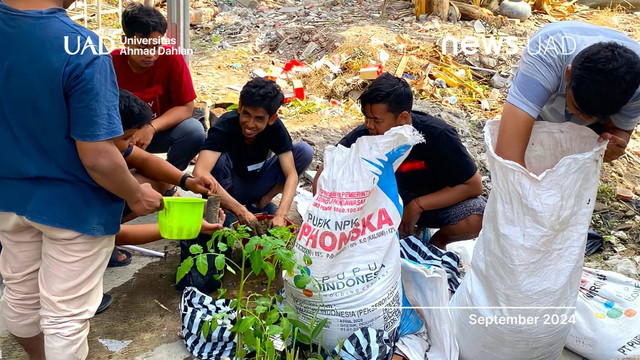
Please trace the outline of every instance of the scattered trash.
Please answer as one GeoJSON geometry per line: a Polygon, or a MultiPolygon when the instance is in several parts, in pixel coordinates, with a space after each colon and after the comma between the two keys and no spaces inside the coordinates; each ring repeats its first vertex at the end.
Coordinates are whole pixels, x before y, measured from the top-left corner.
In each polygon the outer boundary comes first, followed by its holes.
{"type": "Polygon", "coordinates": [[[527,2],[520,0],[504,0],[499,7],[499,12],[500,14],[509,18],[516,19],[523,21],[527,19],[531,16],[531,6],[527,2]]]}
{"type": "Polygon", "coordinates": [[[110,351],[116,353],[120,351],[132,343],[132,340],[123,340],[125,341],[106,339],[98,339],[98,341],[110,351]]]}
{"type": "Polygon", "coordinates": [[[376,79],[378,76],[382,74],[382,65],[379,65],[375,66],[369,66],[361,68],[359,73],[361,79],[370,80],[376,79]]]}
{"type": "Polygon", "coordinates": [[[597,233],[593,229],[589,229],[587,236],[587,239],[585,252],[585,256],[593,255],[597,252],[603,251],[604,238],[597,233]]]}
{"type": "Polygon", "coordinates": [[[154,302],[160,306],[162,308],[168,312],[172,312],[170,310],[156,299],[154,299],[154,302]]]}
{"type": "Polygon", "coordinates": [[[434,81],[435,85],[440,88],[446,88],[447,86],[446,82],[441,78],[436,78],[434,81]]]}

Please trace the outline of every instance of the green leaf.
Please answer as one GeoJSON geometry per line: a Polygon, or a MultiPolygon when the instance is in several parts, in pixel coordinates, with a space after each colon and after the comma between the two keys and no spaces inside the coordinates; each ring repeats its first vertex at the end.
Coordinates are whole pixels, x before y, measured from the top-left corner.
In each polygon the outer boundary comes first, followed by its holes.
{"type": "Polygon", "coordinates": [[[297,333],[296,340],[297,341],[307,345],[311,345],[311,340],[308,335],[304,334],[304,333],[300,331],[297,333]]]}
{"type": "Polygon", "coordinates": [[[193,267],[194,261],[192,257],[188,257],[181,263],[177,270],[176,275],[176,284],[180,282],[180,281],[191,269],[193,267]]]}
{"type": "Polygon", "coordinates": [[[236,271],[234,269],[227,265],[226,269],[233,274],[236,274],[236,271]]]}
{"type": "Polygon", "coordinates": [[[204,321],[204,322],[201,328],[202,336],[205,340],[206,339],[210,331],[211,323],[212,323],[210,319],[209,321],[204,321]]]}
{"type": "Polygon", "coordinates": [[[265,322],[268,326],[269,325],[276,323],[279,318],[280,318],[280,314],[277,308],[273,308],[266,316],[265,318],[265,322]]]}
{"type": "Polygon", "coordinates": [[[223,252],[227,250],[228,248],[227,244],[226,244],[222,242],[218,242],[218,246],[217,244],[219,250],[223,252]]]}
{"type": "Polygon", "coordinates": [[[261,314],[267,311],[269,309],[266,306],[258,305],[255,309],[256,314],[261,314]]]}
{"type": "Polygon", "coordinates": [[[222,254],[221,254],[217,256],[215,260],[215,265],[216,269],[220,271],[220,270],[224,269],[225,265],[225,256],[222,254]]]}
{"type": "Polygon", "coordinates": [[[283,330],[282,335],[282,340],[286,343],[287,343],[287,339],[290,337],[292,328],[291,324],[287,318],[282,318],[280,324],[283,330]]]}
{"type": "Polygon", "coordinates": [[[313,329],[311,333],[311,339],[315,339],[320,333],[325,326],[328,320],[328,318],[325,318],[318,322],[318,323],[313,329]]]}
{"type": "Polygon", "coordinates": [[[280,326],[276,325],[271,325],[268,327],[267,334],[270,335],[274,335],[282,333],[282,329],[280,326]]]}
{"type": "Polygon", "coordinates": [[[267,354],[267,359],[275,359],[275,348],[272,340],[271,339],[267,339],[265,342],[265,346],[267,354]]]}
{"type": "Polygon", "coordinates": [[[257,342],[254,334],[253,331],[248,331],[244,333],[243,338],[243,343],[249,347],[249,348],[253,348],[255,347],[257,342]]]}
{"type": "Polygon", "coordinates": [[[249,258],[252,270],[254,274],[259,275],[261,271],[263,262],[263,260],[259,252],[254,252],[250,253],[249,258]]]}
{"type": "Polygon", "coordinates": [[[217,274],[212,277],[216,280],[221,280],[223,276],[223,274],[217,274]]]}
{"type": "Polygon", "coordinates": [[[196,257],[196,266],[198,271],[205,277],[208,271],[208,264],[207,255],[205,254],[201,254],[196,257]]]}
{"type": "Polygon", "coordinates": [[[272,281],[275,279],[275,267],[272,263],[268,262],[263,262],[262,267],[269,280],[272,281]]]}
{"type": "Polygon", "coordinates": [[[193,244],[195,245],[191,245],[189,249],[190,253],[195,255],[196,254],[202,254],[203,252],[203,247],[197,244],[193,244]]]}
{"type": "Polygon", "coordinates": [[[294,309],[290,306],[288,304],[284,304],[285,313],[287,314],[287,318],[291,319],[298,320],[298,316],[294,309]]]}
{"type": "Polygon", "coordinates": [[[224,297],[225,293],[226,295],[227,290],[223,288],[219,288],[221,289],[218,289],[218,297],[219,299],[224,297]]]}
{"type": "Polygon", "coordinates": [[[250,317],[244,318],[238,328],[238,332],[244,333],[246,331],[255,323],[256,319],[256,318],[252,316],[250,317]]]}
{"type": "Polygon", "coordinates": [[[231,301],[230,306],[231,309],[237,309],[239,303],[237,299],[235,299],[231,301]]]}
{"type": "Polygon", "coordinates": [[[294,326],[300,329],[300,332],[309,333],[310,331],[308,325],[301,321],[296,319],[289,319],[290,323],[294,326]]]}
{"type": "Polygon", "coordinates": [[[284,301],[284,297],[278,294],[277,295],[276,293],[275,298],[278,303],[282,303],[284,301]]]}
{"type": "Polygon", "coordinates": [[[312,264],[312,260],[308,254],[304,254],[303,259],[304,264],[307,266],[313,265],[312,264]]]}
{"type": "Polygon", "coordinates": [[[300,289],[305,289],[307,285],[311,282],[311,277],[307,276],[309,275],[303,274],[305,275],[295,275],[293,279],[294,283],[295,286],[300,289]]]}
{"type": "Polygon", "coordinates": [[[271,301],[270,299],[263,296],[256,299],[255,301],[257,305],[261,305],[267,307],[268,307],[271,305],[271,301]]]}
{"type": "Polygon", "coordinates": [[[217,319],[213,319],[210,323],[210,331],[213,332],[214,332],[217,327],[218,327],[218,323],[217,319]]]}
{"type": "Polygon", "coordinates": [[[262,251],[263,256],[267,256],[272,249],[273,247],[273,245],[271,241],[263,241],[261,245],[262,245],[263,248],[262,251]]]}

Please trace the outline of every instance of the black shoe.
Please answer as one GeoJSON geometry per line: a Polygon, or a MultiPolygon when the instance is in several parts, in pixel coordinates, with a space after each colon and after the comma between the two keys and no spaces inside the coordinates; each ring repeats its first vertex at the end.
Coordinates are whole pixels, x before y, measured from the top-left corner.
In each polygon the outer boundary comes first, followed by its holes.
{"type": "Polygon", "coordinates": [[[100,304],[96,312],[96,316],[97,315],[105,311],[111,304],[113,300],[111,295],[107,293],[104,293],[100,304]]]}

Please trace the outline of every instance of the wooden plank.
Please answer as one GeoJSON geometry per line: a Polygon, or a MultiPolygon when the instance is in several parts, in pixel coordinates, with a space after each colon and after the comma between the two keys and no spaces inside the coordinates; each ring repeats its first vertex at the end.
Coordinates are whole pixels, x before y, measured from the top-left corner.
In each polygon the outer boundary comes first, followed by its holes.
{"type": "Polygon", "coordinates": [[[396,71],[396,77],[402,77],[403,74],[407,64],[409,58],[407,55],[403,55],[396,71]]]}

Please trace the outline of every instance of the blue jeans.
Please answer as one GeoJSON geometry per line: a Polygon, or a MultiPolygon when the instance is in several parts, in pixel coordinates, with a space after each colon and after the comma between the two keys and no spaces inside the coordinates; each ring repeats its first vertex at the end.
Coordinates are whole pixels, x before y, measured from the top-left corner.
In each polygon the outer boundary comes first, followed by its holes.
{"type": "Polygon", "coordinates": [[[205,133],[202,124],[197,120],[189,117],[174,127],[170,129],[156,133],[145,151],[152,153],[167,153],[167,161],[180,170],[183,171],[188,167],[189,163],[198,153],[205,138],[205,133]]]}
{"type": "MultiPolygon", "coordinates": [[[[228,153],[222,153],[211,173],[219,183],[235,200],[244,205],[253,212],[258,212],[265,211],[265,209],[258,209],[253,206],[277,184],[283,185],[285,181],[285,177],[278,160],[278,156],[273,156],[265,161],[257,176],[248,178],[240,177],[233,169],[233,165],[228,153]]],[[[305,142],[300,142],[293,145],[292,151],[296,170],[299,176],[307,169],[313,158],[313,148],[305,142]]],[[[227,219],[229,223],[233,220],[228,214],[227,219]]]]}

